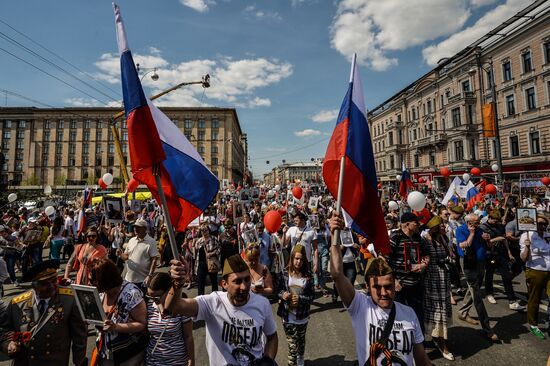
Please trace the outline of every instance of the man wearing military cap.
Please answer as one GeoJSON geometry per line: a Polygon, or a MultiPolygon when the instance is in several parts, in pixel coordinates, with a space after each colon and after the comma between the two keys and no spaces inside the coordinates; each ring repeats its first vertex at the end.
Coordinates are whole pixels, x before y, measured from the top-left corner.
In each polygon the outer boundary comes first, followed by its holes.
{"type": "Polygon", "coordinates": [[[31,267],[23,277],[23,282],[32,281],[32,290],[15,297],[8,306],[0,334],[1,343],[3,352],[14,359],[14,366],[60,366],[69,364],[69,354],[72,349],[72,363],[79,366],[85,364],[87,333],[87,328],[81,317],[71,289],[57,286],[57,269],[59,265],[59,260],[48,260],[31,267]]]}
{"type": "MultiPolygon", "coordinates": [[[[264,297],[251,292],[251,277],[249,268],[242,258],[237,254],[227,258],[224,263],[221,284],[225,291],[215,291],[207,295],[202,295],[192,299],[182,298],[181,293],[181,286],[177,286],[169,292],[167,300],[167,309],[174,313],[192,317],[195,321],[204,319],[206,326],[206,346],[210,365],[236,366],[240,365],[255,366],[271,366],[276,365],[274,360],[277,352],[278,342],[275,322],[269,301],[264,297]]],[[[180,261],[172,260],[170,272],[172,279],[177,283],[183,284],[185,277],[186,269],[180,261]]]]}
{"type": "MultiPolygon", "coordinates": [[[[394,365],[432,365],[426,353],[423,344],[424,338],[418,318],[412,308],[394,301],[396,294],[394,271],[382,256],[370,259],[365,269],[365,279],[370,296],[361,291],[356,290],[351,282],[344,276],[342,256],[339,245],[331,245],[331,275],[339,294],[351,317],[356,343],[356,351],[360,366],[386,364],[389,357],[394,365]],[[393,319],[392,328],[385,329],[387,323],[391,324],[393,319]],[[384,333],[388,335],[382,340],[384,333]]],[[[344,223],[341,216],[335,214],[329,221],[330,229],[333,234],[336,229],[344,229],[344,223]]],[[[332,243],[336,243],[333,237],[332,243]]]]}

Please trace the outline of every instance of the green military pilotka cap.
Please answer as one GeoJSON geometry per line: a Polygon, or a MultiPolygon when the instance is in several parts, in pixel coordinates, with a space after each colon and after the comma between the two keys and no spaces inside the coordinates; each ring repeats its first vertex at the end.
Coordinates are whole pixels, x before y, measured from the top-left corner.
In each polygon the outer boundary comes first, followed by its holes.
{"type": "Polygon", "coordinates": [[[454,213],[459,214],[463,214],[464,212],[464,207],[461,205],[454,205],[456,206],[451,206],[449,209],[454,213]]]}
{"type": "Polygon", "coordinates": [[[225,276],[232,273],[236,273],[243,272],[249,270],[249,267],[239,254],[235,254],[227,258],[226,259],[224,263],[222,274],[222,276],[225,276]]]}
{"type": "Polygon", "coordinates": [[[373,258],[368,261],[365,271],[365,277],[372,276],[385,276],[393,273],[392,269],[384,259],[380,257],[376,257],[378,258],[373,258]]]}

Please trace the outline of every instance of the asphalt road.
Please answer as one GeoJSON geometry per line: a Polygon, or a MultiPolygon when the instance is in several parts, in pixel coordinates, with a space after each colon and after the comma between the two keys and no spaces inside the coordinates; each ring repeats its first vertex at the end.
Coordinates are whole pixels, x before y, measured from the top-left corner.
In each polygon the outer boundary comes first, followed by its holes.
{"type": "MultiPolygon", "coordinates": [[[[472,326],[459,320],[454,310],[453,324],[449,329],[449,348],[456,358],[454,362],[445,360],[436,349],[428,349],[428,354],[435,365],[546,365],[550,355],[550,339],[541,340],[531,335],[526,326],[526,313],[509,310],[500,279],[496,274],[495,279],[497,304],[490,304],[486,300],[485,304],[495,331],[501,339],[500,343],[494,344],[485,339],[479,327],[472,326]]],[[[324,298],[318,294],[312,306],[311,317],[308,327],[306,339],[306,366],[316,366],[357,365],[355,353],[355,341],[351,326],[350,317],[340,304],[333,304],[330,298],[324,298]]],[[[196,322],[194,332],[196,365],[209,365],[205,345],[205,330],[203,324],[196,322]]],[[[286,365],[287,345],[280,319],[276,316],[279,330],[279,346],[277,361],[279,365],[286,365]]],[[[514,280],[514,287],[519,297],[526,298],[525,278],[521,275],[514,280]]],[[[10,285],[5,285],[6,297],[10,298],[24,291],[24,289],[17,289],[10,285]]],[[[0,366],[6,366],[11,364],[4,355],[0,354],[0,366]]],[[[91,353],[95,337],[90,331],[88,353],[91,353]]],[[[540,317],[546,316],[547,307],[542,305],[540,317]]],[[[196,288],[188,292],[188,296],[196,296],[196,288]]],[[[273,304],[273,312],[276,313],[276,304],[273,304]]],[[[363,281],[361,275],[359,281],[363,281]]]]}

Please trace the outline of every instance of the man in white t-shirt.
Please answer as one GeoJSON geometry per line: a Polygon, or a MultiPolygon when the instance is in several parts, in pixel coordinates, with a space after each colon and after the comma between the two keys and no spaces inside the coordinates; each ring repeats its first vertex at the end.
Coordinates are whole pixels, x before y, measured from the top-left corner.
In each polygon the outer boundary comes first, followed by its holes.
{"type": "Polygon", "coordinates": [[[134,224],[134,228],[136,235],[130,239],[123,253],[119,252],[120,258],[126,262],[126,271],[125,280],[136,284],[145,294],[149,279],[155,271],[157,262],[160,256],[158,250],[156,241],[148,235],[148,225],[146,221],[142,219],[138,219],[134,224]]]}
{"type": "MultiPolygon", "coordinates": [[[[384,347],[392,353],[392,360],[401,359],[408,365],[415,365],[419,366],[432,365],[423,347],[424,337],[417,317],[412,308],[394,301],[395,293],[395,278],[391,268],[383,258],[370,259],[365,272],[365,276],[370,296],[360,291],[356,291],[353,284],[344,276],[341,250],[338,245],[331,245],[331,275],[339,294],[351,317],[356,343],[356,351],[360,366],[364,365],[369,360],[372,345],[380,350],[376,355],[376,364],[381,365],[386,356],[380,349],[379,341],[383,332],[390,313],[395,305],[395,320],[384,347]]],[[[344,222],[341,216],[334,215],[329,221],[331,232],[337,229],[344,230],[344,222]]]]}
{"type": "MultiPolygon", "coordinates": [[[[209,364],[215,366],[271,366],[276,365],[275,361],[278,345],[276,326],[269,301],[265,298],[250,291],[251,283],[250,270],[242,258],[238,254],[227,258],[224,264],[222,275],[222,286],[226,292],[218,291],[191,299],[184,299],[181,295],[181,287],[177,290],[170,290],[167,300],[168,308],[171,312],[191,317],[196,321],[204,319],[206,326],[206,346],[209,357],[209,364]]],[[[180,261],[172,260],[170,272],[172,279],[177,283],[184,283],[186,269],[180,261]]]]}
{"type": "Polygon", "coordinates": [[[318,251],[317,234],[312,228],[307,226],[307,217],[303,212],[298,212],[294,217],[295,226],[288,228],[285,235],[285,245],[291,244],[291,250],[296,244],[301,243],[306,249],[306,255],[308,263],[313,263],[312,273],[317,273],[317,265],[318,251]]]}

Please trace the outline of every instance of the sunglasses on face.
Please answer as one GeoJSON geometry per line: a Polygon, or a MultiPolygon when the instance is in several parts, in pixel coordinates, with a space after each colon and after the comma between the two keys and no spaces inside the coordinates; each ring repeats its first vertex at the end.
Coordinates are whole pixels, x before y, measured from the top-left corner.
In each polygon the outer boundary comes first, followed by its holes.
{"type": "Polygon", "coordinates": [[[87,235],[87,238],[95,238],[98,236],[96,235],[87,235]]]}

